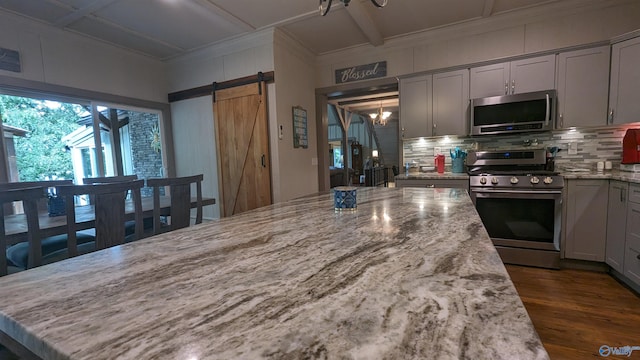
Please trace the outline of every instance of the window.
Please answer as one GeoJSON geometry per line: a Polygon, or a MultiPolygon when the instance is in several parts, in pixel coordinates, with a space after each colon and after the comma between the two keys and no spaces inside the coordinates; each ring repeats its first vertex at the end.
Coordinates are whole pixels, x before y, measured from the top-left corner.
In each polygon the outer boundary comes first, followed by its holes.
{"type": "MultiPolygon", "coordinates": [[[[46,94],[0,89],[0,123],[4,135],[1,139],[4,150],[0,154],[10,169],[10,173],[0,175],[0,181],[37,181],[57,179],[71,179],[79,185],[84,177],[92,177],[135,174],[142,179],[165,176],[166,158],[164,153],[162,111],[157,109],[137,108],[92,101],[81,100],[75,101],[52,94],[46,94]]],[[[149,189],[144,189],[142,194],[151,196],[149,189]]]]}

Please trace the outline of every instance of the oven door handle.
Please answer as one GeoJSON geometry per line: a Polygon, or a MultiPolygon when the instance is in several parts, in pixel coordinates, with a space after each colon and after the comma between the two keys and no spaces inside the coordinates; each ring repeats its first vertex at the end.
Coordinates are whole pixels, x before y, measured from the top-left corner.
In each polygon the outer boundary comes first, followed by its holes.
{"type": "Polygon", "coordinates": [[[536,191],[534,190],[501,190],[483,189],[479,190],[475,189],[472,189],[472,192],[479,193],[497,193],[512,194],[510,193],[519,194],[562,194],[562,190],[540,190],[536,191]]]}

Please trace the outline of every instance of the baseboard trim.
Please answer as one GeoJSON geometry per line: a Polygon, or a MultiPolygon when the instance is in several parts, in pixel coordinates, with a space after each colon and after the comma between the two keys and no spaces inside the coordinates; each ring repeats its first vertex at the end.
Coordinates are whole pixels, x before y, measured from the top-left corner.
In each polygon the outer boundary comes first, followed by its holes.
{"type": "Polygon", "coordinates": [[[610,268],[606,263],[590,261],[582,260],[566,259],[562,259],[560,263],[560,269],[571,269],[592,271],[601,272],[609,272],[610,268]]]}
{"type": "Polygon", "coordinates": [[[640,286],[629,279],[621,273],[611,268],[609,272],[609,274],[626,287],[633,291],[636,295],[640,297],[640,286]]]}

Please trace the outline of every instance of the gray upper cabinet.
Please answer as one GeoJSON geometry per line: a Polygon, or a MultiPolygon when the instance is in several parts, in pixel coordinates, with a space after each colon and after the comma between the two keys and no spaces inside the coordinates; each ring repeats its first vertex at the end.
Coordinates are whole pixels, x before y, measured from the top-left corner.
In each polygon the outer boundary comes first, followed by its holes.
{"type": "Polygon", "coordinates": [[[608,122],[610,124],[621,124],[639,121],[638,113],[640,115],[640,98],[638,95],[638,84],[640,84],[640,37],[617,43],[612,45],[611,64],[610,92],[608,122]]]}
{"type": "Polygon", "coordinates": [[[555,88],[555,55],[551,54],[508,62],[477,67],[470,69],[470,99],[492,96],[496,96],[546,90],[555,88]]]}
{"type": "Polygon", "coordinates": [[[404,139],[432,136],[432,129],[433,125],[432,114],[432,75],[423,75],[414,77],[401,79],[399,86],[399,96],[400,114],[401,136],[404,139]]]}
{"type": "Polygon", "coordinates": [[[625,243],[626,235],[627,207],[627,200],[629,184],[625,182],[612,180],[609,185],[609,190],[607,216],[607,230],[605,260],[607,264],[620,273],[624,272],[625,243]]]}
{"type": "Polygon", "coordinates": [[[564,128],[582,126],[605,126],[607,117],[607,108],[610,54],[610,46],[599,47],[560,53],[558,57],[558,73],[557,82],[558,102],[557,107],[558,111],[557,128],[564,128]]]}
{"type": "Polygon", "coordinates": [[[510,72],[509,63],[501,63],[472,68],[470,70],[470,97],[471,99],[493,96],[507,95],[509,88],[509,76],[510,72]]]}
{"type": "Polygon", "coordinates": [[[469,71],[466,69],[448,72],[433,74],[433,136],[446,135],[469,135],[469,71]]]}

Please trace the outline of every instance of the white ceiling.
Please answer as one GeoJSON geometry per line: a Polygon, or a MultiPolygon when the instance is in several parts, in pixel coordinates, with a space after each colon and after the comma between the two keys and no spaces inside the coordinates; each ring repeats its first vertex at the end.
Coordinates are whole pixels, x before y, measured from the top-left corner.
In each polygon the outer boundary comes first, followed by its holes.
{"type": "MultiPolygon", "coordinates": [[[[548,5],[562,0],[389,0],[385,8],[377,8],[368,0],[352,0],[348,7],[343,6],[341,0],[334,0],[330,12],[324,17],[320,16],[318,6],[320,0],[0,0],[0,10],[37,20],[53,26],[112,44],[160,60],[167,60],[209,45],[223,42],[262,29],[277,27],[296,39],[313,53],[319,55],[346,48],[364,44],[380,46],[387,40],[404,35],[480,19],[527,8],[548,5]]],[[[333,102],[346,107],[354,112],[367,113],[380,107],[396,112],[398,105],[396,89],[369,90],[364,94],[344,94],[335,98],[333,102]]]]}
{"type": "Polygon", "coordinates": [[[78,33],[132,50],[160,60],[166,60],[197,49],[265,28],[278,27],[297,39],[312,52],[318,55],[345,48],[368,43],[377,46],[392,38],[407,34],[483,18],[523,8],[543,5],[561,0],[389,0],[386,8],[377,8],[368,0],[353,0],[347,8],[338,0],[333,0],[333,5],[328,15],[321,18],[318,9],[319,0],[0,0],[0,9],[34,19],[70,31],[78,33]]]}

